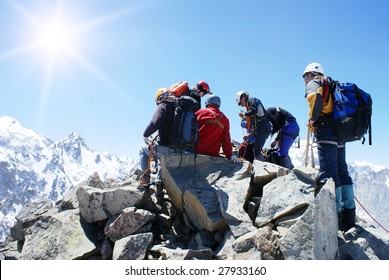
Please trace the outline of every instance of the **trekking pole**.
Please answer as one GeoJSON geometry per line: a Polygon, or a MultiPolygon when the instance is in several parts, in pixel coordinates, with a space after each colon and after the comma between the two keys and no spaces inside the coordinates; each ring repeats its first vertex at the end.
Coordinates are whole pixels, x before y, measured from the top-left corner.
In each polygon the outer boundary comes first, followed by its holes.
{"type": "Polygon", "coordinates": [[[314,168],[315,168],[314,158],[313,143],[314,139],[313,141],[313,136],[311,140],[313,142],[310,144],[311,148],[311,167],[314,168]]]}
{"type": "Polygon", "coordinates": [[[307,125],[307,131],[306,144],[305,155],[304,166],[307,167],[308,165],[308,157],[310,137],[310,129],[307,125]]]}

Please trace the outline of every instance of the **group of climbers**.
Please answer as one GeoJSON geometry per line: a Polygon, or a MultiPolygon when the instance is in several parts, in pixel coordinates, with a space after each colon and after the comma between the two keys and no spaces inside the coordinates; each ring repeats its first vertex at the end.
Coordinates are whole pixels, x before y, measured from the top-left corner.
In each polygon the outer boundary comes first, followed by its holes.
{"type": "MultiPolygon", "coordinates": [[[[190,89],[186,88],[180,91],[179,96],[166,88],[162,88],[157,91],[155,98],[157,108],[149,124],[143,133],[144,143],[140,150],[140,169],[142,173],[140,185],[145,186],[150,183],[150,175],[148,171],[150,164],[150,158],[157,159],[162,155],[177,150],[177,146],[172,144],[171,136],[175,135],[173,125],[179,117],[181,124],[186,123],[184,115],[177,116],[178,100],[186,98],[181,103],[194,102],[191,110],[197,121],[196,126],[192,122],[191,134],[191,141],[196,141],[196,148],[183,151],[213,156],[219,156],[222,152],[226,158],[234,162],[239,162],[237,155],[233,151],[231,140],[229,118],[220,110],[221,104],[221,98],[211,92],[208,83],[201,81],[190,89]],[[201,109],[201,98],[208,94],[205,103],[205,108],[201,109]],[[157,139],[148,139],[158,131],[157,139]]],[[[348,173],[345,155],[345,144],[339,142],[329,120],[333,107],[332,100],[322,100],[323,89],[320,83],[320,78],[325,75],[322,67],[319,63],[310,63],[302,74],[305,85],[305,96],[309,105],[309,116],[308,127],[313,131],[317,141],[320,167],[316,188],[319,189],[321,184],[328,178],[333,178],[336,187],[337,207],[340,228],[346,230],[355,225],[355,209],[352,180],[348,173]]],[[[300,130],[295,117],[285,109],[278,107],[273,107],[266,109],[259,99],[251,96],[247,91],[237,91],[235,100],[238,106],[244,107],[246,111],[240,111],[241,125],[247,130],[247,134],[244,138],[245,151],[252,148],[253,160],[265,161],[262,153],[267,137],[277,134],[275,142],[272,146],[277,146],[278,164],[289,169],[294,168],[288,153],[300,130]]],[[[157,178],[158,182],[162,178],[157,178]]]]}

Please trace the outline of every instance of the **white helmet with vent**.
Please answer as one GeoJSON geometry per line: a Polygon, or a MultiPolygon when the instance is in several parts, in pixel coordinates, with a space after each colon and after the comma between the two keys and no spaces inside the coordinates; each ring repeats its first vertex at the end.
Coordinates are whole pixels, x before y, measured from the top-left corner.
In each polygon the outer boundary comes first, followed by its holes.
{"type": "Polygon", "coordinates": [[[321,64],[317,63],[312,63],[308,65],[307,65],[304,71],[303,75],[305,75],[305,74],[310,72],[314,72],[324,75],[324,70],[321,64]]]}

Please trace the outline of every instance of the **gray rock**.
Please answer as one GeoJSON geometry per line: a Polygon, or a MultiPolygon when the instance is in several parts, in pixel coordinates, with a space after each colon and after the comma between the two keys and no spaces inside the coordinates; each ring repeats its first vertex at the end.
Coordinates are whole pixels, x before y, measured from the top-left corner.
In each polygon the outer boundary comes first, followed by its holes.
{"type": "Polygon", "coordinates": [[[259,227],[262,226],[279,218],[294,212],[299,209],[308,206],[313,200],[313,186],[300,181],[293,170],[286,176],[278,177],[265,186],[263,192],[263,196],[258,211],[257,217],[254,224],[259,227]]]}
{"type": "Polygon", "coordinates": [[[25,235],[24,231],[38,221],[43,218],[44,215],[50,210],[54,208],[53,202],[48,199],[44,198],[39,200],[26,204],[19,212],[16,216],[16,222],[14,226],[10,229],[11,235],[14,240],[19,240],[23,241],[25,235]]]}
{"type": "Polygon", "coordinates": [[[143,200],[144,194],[144,190],[140,190],[133,186],[124,186],[119,188],[103,190],[96,188],[84,186],[77,189],[77,198],[79,202],[79,207],[81,216],[87,223],[91,223],[104,220],[113,216],[121,213],[122,209],[129,207],[136,206],[143,200]]]}
{"type": "Polygon", "coordinates": [[[85,259],[99,252],[95,244],[97,243],[96,238],[94,235],[93,229],[90,225],[81,223],[78,210],[68,210],[51,216],[47,216],[33,225],[26,236],[24,245],[21,254],[21,258],[25,260],[64,260],[85,259]]]}
{"type": "Polygon", "coordinates": [[[335,187],[332,180],[328,180],[314,200],[297,223],[290,228],[280,240],[280,247],[285,259],[322,260],[335,260],[338,249],[338,243],[337,238],[338,226],[336,209],[335,204],[335,187]]]}
{"type": "Polygon", "coordinates": [[[130,235],[115,242],[112,260],[141,260],[145,259],[148,250],[152,244],[153,240],[153,233],[142,233],[140,234],[130,235]]]}
{"type": "Polygon", "coordinates": [[[150,212],[146,210],[140,209],[133,207],[128,207],[130,208],[123,209],[120,215],[115,218],[110,219],[107,224],[104,230],[105,235],[113,241],[115,241],[122,238],[135,233],[146,224],[154,220],[156,216],[150,212]]]}

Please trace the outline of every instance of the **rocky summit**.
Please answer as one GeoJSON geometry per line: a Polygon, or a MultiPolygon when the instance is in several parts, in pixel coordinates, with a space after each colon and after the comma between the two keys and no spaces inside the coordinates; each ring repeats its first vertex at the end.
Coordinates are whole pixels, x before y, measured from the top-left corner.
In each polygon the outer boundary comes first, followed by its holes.
{"type": "Polygon", "coordinates": [[[173,154],[162,157],[160,162],[163,179],[161,183],[152,183],[146,187],[138,187],[139,171],[122,181],[108,180],[102,181],[97,173],[70,189],[55,205],[46,198],[26,204],[16,216],[17,223],[12,227],[10,236],[0,245],[0,259],[43,260],[73,260],[77,259],[126,260],[187,260],[191,259],[236,260],[323,260],[350,259],[389,259],[389,234],[359,218],[356,226],[347,232],[338,231],[333,181],[329,180],[314,198],[314,180],[318,170],[301,167],[289,170],[273,164],[256,161],[252,164],[248,162],[234,163],[223,158],[188,154],[173,154]]]}

